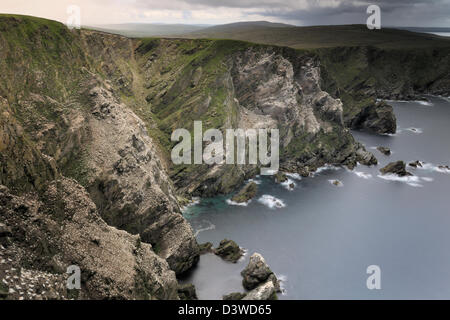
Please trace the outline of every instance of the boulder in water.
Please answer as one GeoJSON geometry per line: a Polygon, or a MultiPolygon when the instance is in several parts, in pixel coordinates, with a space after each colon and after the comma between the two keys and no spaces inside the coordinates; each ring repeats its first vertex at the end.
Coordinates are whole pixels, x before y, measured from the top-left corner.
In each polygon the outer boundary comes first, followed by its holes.
{"type": "Polygon", "coordinates": [[[379,170],[384,175],[389,174],[393,174],[397,175],[401,177],[408,176],[412,176],[412,174],[407,171],[406,170],[406,164],[402,161],[396,161],[398,162],[393,162],[389,164],[385,167],[379,170]]]}
{"type": "Polygon", "coordinates": [[[223,258],[224,260],[235,263],[242,257],[244,252],[243,251],[233,240],[223,239],[220,243],[219,247],[214,250],[214,253],[219,256],[223,258]]]}
{"type": "Polygon", "coordinates": [[[423,167],[423,163],[420,161],[419,160],[409,163],[409,166],[414,168],[423,167]]]}
{"type": "Polygon", "coordinates": [[[385,147],[381,146],[380,146],[376,149],[379,151],[384,154],[384,155],[389,156],[391,155],[391,151],[390,148],[385,147]]]}
{"type": "Polygon", "coordinates": [[[237,194],[231,199],[233,202],[240,203],[245,203],[249,201],[254,198],[257,194],[258,190],[258,185],[254,182],[250,182],[237,194]]]}
{"type": "Polygon", "coordinates": [[[285,173],[279,172],[275,175],[275,182],[278,183],[284,183],[284,182],[288,181],[288,179],[285,173]]]}
{"type": "Polygon", "coordinates": [[[273,285],[276,291],[280,291],[280,285],[278,280],[263,258],[259,253],[254,253],[250,258],[248,266],[243,270],[241,274],[243,277],[243,286],[248,290],[252,290],[262,284],[266,282],[271,282],[273,285]]]}

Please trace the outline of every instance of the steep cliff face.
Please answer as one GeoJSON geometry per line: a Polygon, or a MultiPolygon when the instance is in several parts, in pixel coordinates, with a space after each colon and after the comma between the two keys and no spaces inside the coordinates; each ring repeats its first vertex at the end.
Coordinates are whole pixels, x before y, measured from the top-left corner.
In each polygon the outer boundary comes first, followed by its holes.
{"type": "MultiPolygon", "coordinates": [[[[4,76],[0,79],[1,166],[0,183],[10,188],[11,192],[20,195],[25,192],[36,191],[42,194],[46,189],[47,183],[64,176],[73,178],[87,190],[99,213],[108,224],[135,235],[140,234],[143,243],[149,243],[138,259],[151,261],[138,270],[143,278],[139,285],[149,292],[148,297],[164,299],[176,297],[176,289],[172,292],[174,276],[169,270],[182,273],[192,267],[198,260],[198,247],[191,228],[181,215],[173,186],[161,162],[157,147],[149,135],[145,124],[122,99],[122,92],[115,89],[115,75],[120,67],[108,60],[99,62],[92,50],[101,50],[92,43],[91,50],[86,49],[87,42],[79,31],[71,32],[59,23],[27,17],[6,16],[0,19],[1,32],[0,37],[0,68],[4,76]],[[152,281],[157,277],[168,278],[165,282],[152,281]],[[165,260],[156,261],[155,254],[165,260]]],[[[127,262],[130,271],[117,269],[108,258],[99,254],[97,266],[104,262],[112,273],[130,273],[130,279],[121,280],[120,288],[113,288],[107,276],[97,279],[95,285],[103,288],[101,292],[88,293],[89,297],[110,297],[145,298],[146,294],[138,295],[137,290],[122,295],[118,292],[134,284],[134,266],[127,262]]],[[[126,52],[119,50],[113,53],[127,60],[133,53],[133,41],[124,38],[114,37],[108,40],[112,43],[128,44],[126,52]]],[[[71,262],[87,269],[92,268],[83,264],[86,258],[74,254],[71,262]]],[[[114,236],[109,242],[121,252],[122,240],[114,236]]],[[[77,222],[82,228],[89,228],[90,219],[84,219],[77,222]]],[[[62,237],[52,229],[47,232],[56,241],[62,237]]],[[[54,257],[65,248],[57,247],[48,254],[54,257]]],[[[89,242],[79,243],[78,248],[86,250],[89,242]]],[[[41,207],[51,206],[46,201],[39,199],[41,207]]],[[[21,239],[12,237],[12,242],[21,245],[21,239]]],[[[10,224],[2,214],[0,223],[10,224]]],[[[43,272],[39,265],[32,264],[36,271],[43,272]]],[[[64,254],[75,249],[70,246],[64,254]]],[[[103,38],[100,34],[97,41],[101,42],[103,38]]]]}
{"type": "MultiPolygon", "coordinates": [[[[284,169],[299,172],[305,175],[326,163],[343,164],[353,167],[358,159],[356,151],[359,147],[344,125],[342,103],[320,89],[320,63],[315,55],[284,48],[254,45],[233,41],[177,40],[154,40],[142,43],[137,52],[139,62],[145,75],[146,99],[157,120],[161,130],[160,141],[169,153],[174,144],[169,141],[173,129],[184,128],[193,131],[193,121],[203,120],[204,131],[211,128],[219,129],[238,128],[247,129],[276,128],[281,130],[282,153],[281,160],[284,169]]],[[[219,193],[228,193],[247,178],[259,172],[255,166],[216,165],[173,166],[171,171],[175,184],[179,191],[190,195],[209,196],[219,193]]]]}
{"type": "Polygon", "coordinates": [[[421,99],[424,94],[428,94],[450,96],[450,50],[447,46],[442,48],[390,49],[384,49],[372,47],[347,47],[343,48],[322,49],[317,51],[322,63],[322,83],[326,91],[344,102],[344,120],[348,126],[360,129],[362,123],[367,122],[362,128],[381,133],[395,133],[395,117],[392,111],[387,108],[385,104],[377,105],[376,99],[387,99],[404,100],[421,99]],[[369,120],[375,116],[384,123],[381,127],[369,120]]]}
{"type": "Polygon", "coordinates": [[[103,221],[89,195],[82,187],[73,180],[61,179],[50,183],[40,197],[32,193],[19,197],[12,195],[6,187],[0,187],[0,209],[1,223],[7,226],[9,233],[1,235],[2,245],[0,251],[2,258],[10,262],[0,264],[0,278],[5,279],[11,299],[27,298],[63,299],[68,298],[93,299],[177,299],[177,281],[174,272],[169,270],[167,262],[156,255],[149,244],[141,242],[141,238],[109,226],[103,221]],[[69,266],[76,264],[82,271],[82,290],[67,290],[64,274],[69,266]]]}
{"type": "MultiPolygon", "coordinates": [[[[60,280],[67,264],[77,264],[89,274],[83,281],[86,298],[138,298],[177,299],[175,275],[191,269],[199,260],[199,250],[191,228],[180,212],[180,199],[192,196],[211,196],[234,191],[244,180],[258,173],[258,167],[253,165],[172,165],[170,153],[175,143],[169,139],[176,128],[192,130],[194,121],[203,121],[203,130],[237,128],[247,129],[280,128],[281,169],[306,175],[326,164],[345,165],[353,169],[357,162],[369,165],[377,163],[375,157],[354,140],[347,127],[367,129],[385,133],[395,131],[395,118],[389,105],[375,103],[375,97],[411,97],[410,93],[445,93],[448,87],[448,63],[445,53],[423,53],[424,62],[432,54],[444,65],[408,66],[408,76],[422,75],[422,80],[410,81],[396,68],[391,69],[400,80],[384,84],[388,67],[383,67],[383,61],[396,61],[398,53],[369,49],[330,49],[314,52],[224,40],[133,39],[85,30],[72,32],[59,23],[27,17],[0,16],[0,181],[0,224],[9,230],[1,240],[5,242],[4,253],[14,261],[9,267],[27,266],[29,272],[40,272],[60,280]],[[428,78],[424,71],[432,67],[436,69],[428,78]]],[[[407,54],[400,59],[412,59],[407,54]]]]}

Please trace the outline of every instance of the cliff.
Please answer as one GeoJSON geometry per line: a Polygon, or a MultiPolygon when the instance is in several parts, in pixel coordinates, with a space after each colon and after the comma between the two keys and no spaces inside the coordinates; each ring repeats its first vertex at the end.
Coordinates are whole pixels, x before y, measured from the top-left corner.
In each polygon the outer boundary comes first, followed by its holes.
{"type": "MultiPolygon", "coordinates": [[[[280,128],[281,169],[306,175],[326,164],[344,165],[353,168],[357,162],[370,165],[377,160],[353,138],[348,127],[373,128],[396,124],[388,105],[375,105],[375,97],[401,97],[408,93],[431,93],[448,92],[448,78],[443,67],[436,67],[429,79],[407,81],[422,70],[411,64],[407,77],[398,69],[392,69],[403,80],[385,85],[386,71],[370,75],[384,63],[386,53],[365,48],[322,51],[308,51],[229,40],[136,39],[86,30],[70,30],[56,22],[29,17],[2,15],[0,21],[0,220],[1,255],[12,260],[0,267],[0,277],[8,270],[23,268],[24,282],[28,283],[26,275],[41,275],[58,283],[51,294],[41,298],[68,298],[70,294],[61,284],[67,265],[79,265],[86,276],[82,280],[83,289],[80,298],[177,299],[176,276],[192,268],[199,260],[199,249],[191,227],[181,214],[180,201],[193,196],[210,196],[234,191],[244,180],[257,174],[258,166],[196,165],[173,165],[169,157],[173,144],[169,139],[174,129],[185,128],[192,132],[194,120],[203,120],[204,129],[251,128],[280,128]],[[351,65],[355,58],[355,72],[339,69],[351,65]]],[[[447,55],[437,52],[438,61],[447,62],[447,55]]],[[[14,292],[8,298],[20,298],[20,293],[14,292]]],[[[391,63],[398,58],[389,55],[391,63]]]]}

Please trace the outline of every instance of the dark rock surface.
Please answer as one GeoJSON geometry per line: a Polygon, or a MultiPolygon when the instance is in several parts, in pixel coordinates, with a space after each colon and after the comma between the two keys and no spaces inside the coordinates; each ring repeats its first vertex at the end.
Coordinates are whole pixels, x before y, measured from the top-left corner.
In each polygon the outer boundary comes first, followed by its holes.
{"type": "Polygon", "coordinates": [[[240,203],[245,203],[249,201],[254,198],[257,194],[258,190],[258,188],[257,184],[253,182],[250,182],[240,191],[231,199],[233,202],[240,203]]]}
{"type": "Polygon", "coordinates": [[[381,146],[377,147],[377,150],[381,152],[383,154],[387,156],[390,156],[391,155],[391,151],[390,148],[385,147],[381,146]]]}
{"type": "Polygon", "coordinates": [[[178,295],[181,301],[182,300],[198,300],[198,297],[196,291],[195,286],[191,284],[185,284],[183,285],[179,285],[178,288],[178,295]]]}
{"type": "Polygon", "coordinates": [[[223,239],[220,243],[219,247],[214,250],[214,253],[219,256],[223,258],[224,260],[235,263],[242,257],[244,252],[243,251],[233,240],[223,239]]]}
{"type": "Polygon", "coordinates": [[[409,163],[409,166],[415,168],[419,168],[423,167],[423,163],[420,161],[419,160],[409,163]]]}
{"type": "Polygon", "coordinates": [[[248,295],[244,293],[240,293],[236,292],[237,293],[233,293],[226,295],[223,296],[223,300],[227,300],[236,301],[244,299],[244,298],[248,295]]]}
{"type": "Polygon", "coordinates": [[[396,161],[398,162],[393,162],[384,167],[385,168],[380,169],[380,171],[383,175],[388,174],[393,174],[397,175],[401,177],[408,176],[412,176],[412,174],[407,171],[406,170],[406,164],[402,161],[396,161]]]}
{"type": "Polygon", "coordinates": [[[352,120],[350,125],[352,129],[365,130],[380,134],[392,134],[396,133],[397,128],[396,119],[392,106],[391,106],[384,102],[380,102],[372,104],[361,110],[361,112],[352,120]]]}
{"type": "Polygon", "coordinates": [[[272,282],[274,286],[279,290],[279,283],[276,277],[263,258],[260,254],[256,253],[250,257],[249,265],[243,270],[241,274],[243,277],[243,286],[248,290],[252,290],[259,286],[267,281],[272,282]]]}

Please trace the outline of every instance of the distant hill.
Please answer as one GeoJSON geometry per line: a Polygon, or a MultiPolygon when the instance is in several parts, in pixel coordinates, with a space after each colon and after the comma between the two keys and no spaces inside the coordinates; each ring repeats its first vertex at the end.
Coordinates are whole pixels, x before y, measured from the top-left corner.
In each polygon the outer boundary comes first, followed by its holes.
{"type": "Polygon", "coordinates": [[[314,26],[302,27],[286,24],[263,21],[241,22],[213,26],[178,24],[121,24],[86,27],[94,30],[123,35],[129,37],[140,38],[153,37],[199,39],[229,39],[247,41],[257,43],[284,46],[301,49],[359,46],[374,46],[382,48],[413,48],[436,47],[450,47],[450,37],[441,37],[430,33],[441,33],[450,32],[450,28],[416,28],[412,27],[400,28],[384,28],[380,30],[370,30],[364,25],[346,25],[314,26]]]}
{"type": "Polygon", "coordinates": [[[122,35],[124,36],[136,38],[157,37],[175,37],[184,34],[201,30],[210,26],[204,25],[173,24],[147,24],[132,23],[128,24],[114,24],[110,25],[90,26],[86,26],[85,28],[109,33],[122,35]]]}
{"type": "Polygon", "coordinates": [[[370,45],[385,48],[401,47],[406,48],[450,46],[450,39],[429,34],[412,32],[412,31],[389,28],[378,30],[370,30],[364,25],[345,25],[301,27],[266,23],[237,23],[225,25],[216,26],[188,33],[182,36],[188,38],[199,38],[230,39],[248,41],[265,44],[271,44],[283,46],[287,46],[299,49],[304,48],[318,48],[348,46],[365,46],[370,45]]]}

